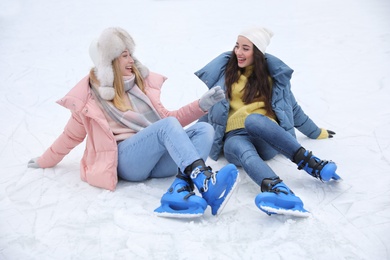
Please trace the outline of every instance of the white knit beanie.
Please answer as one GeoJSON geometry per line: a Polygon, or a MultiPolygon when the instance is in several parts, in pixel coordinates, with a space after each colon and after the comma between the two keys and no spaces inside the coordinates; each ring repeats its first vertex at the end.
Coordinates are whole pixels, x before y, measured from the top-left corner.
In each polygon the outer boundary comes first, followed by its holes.
{"type": "Polygon", "coordinates": [[[140,71],[143,77],[147,76],[149,72],[147,68],[142,65],[133,55],[135,47],[135,43],[132,37],[124,30],[118,27],[112,27],[104,30],[98,39],[94,40],[90,45],[89,52],[91,58],[95,66],[95,73],[97,78],[100,82],[99,93],[101,97],[106,100],[112,100],[115,96],[115,91],[113,87],[114,78],[114,74],[112,66],[112,61],[121,55],[121,53],[127,49],[134,60],[136,66],[140,71]]]}
{"type": "Polygon", "coordinates": [[[250,40],[264,55],[266,50],[266,49],[270,42],[271,37],[273,36],[273,32],[263,27],[255,27],[257,28],[253,28],[247,29],[243,31],[238,35],[243,36],[250,40]]]}

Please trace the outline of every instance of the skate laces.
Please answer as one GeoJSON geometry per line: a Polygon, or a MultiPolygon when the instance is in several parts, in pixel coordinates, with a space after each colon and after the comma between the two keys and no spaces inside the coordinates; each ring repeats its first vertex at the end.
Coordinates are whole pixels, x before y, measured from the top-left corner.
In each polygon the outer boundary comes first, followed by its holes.
{"type": "Polygon", "coordinates": [[[191,179],[196,179],[199,174],[203,173],[206,177],[203,181],[203,188],[202,192],[207,192],[208,190],[208,185],[210,178],[213,185],[215,185],[217,181],[216,178],[216,173],[214,173],[213,174],[212,169],[210,166],[204,167],[198,166],[200,167],[197,167],[192,171],[190,175],[191,179]]]}

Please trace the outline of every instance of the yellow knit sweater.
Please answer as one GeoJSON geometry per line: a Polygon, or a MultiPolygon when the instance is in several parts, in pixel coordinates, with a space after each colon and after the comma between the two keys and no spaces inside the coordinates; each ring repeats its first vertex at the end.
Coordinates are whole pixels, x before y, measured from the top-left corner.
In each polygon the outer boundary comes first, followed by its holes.
{"type": "Polygon", "coordinates": [[[242,99],[244,91],[243,91],[247,82],[247,79],[251,74],[253,70],[253,66],[248,66],[243,74],[241,74],[237,82],[232,85],[232,90],[230,102],[230,108],[226,128],[226,132],[237,129],[244,128],[244,123],[247,116],[254,113],[266,115],[265,105],[263,101],[255,102],[249,104],[245,104],[242,99]]]}

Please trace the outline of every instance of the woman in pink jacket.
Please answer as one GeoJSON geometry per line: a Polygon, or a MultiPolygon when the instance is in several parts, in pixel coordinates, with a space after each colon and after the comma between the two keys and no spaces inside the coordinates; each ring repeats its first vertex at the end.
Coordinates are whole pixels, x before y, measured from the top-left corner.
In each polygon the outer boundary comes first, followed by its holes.
{"type": "Polygon", "coordinates": [[[202,215],[209,204],[214,215],[220,213],[238,179],[238,172],[235,166],[230,163],[215,174],[205,163],[212,145],[214,134],[213,128],[208,123],[196,123],[186,129],[184,127],[206,113],[210,107],[224,98],[224,92],[217,88],[207,91],[201,98],[175,111],[168,111],[162,104],[160,100],[161,87],[166,78],[158,74],[151,72],[138,61],[133,55],[135,44],[131,36],[122,28],[115,27],[105,29],[97,40],[90,45],[90,55],[95,65],[88,75],[84,78],[62,99],[57,102],[71,111],[71,116],[63,132],[51,146],[40,157],[29,160],[28,167],[36,168],[47,168],[56,166],[70,151],[87,137],[85,151],[81,161],[81,179],[94,186],[114,191],[119,177],[128,181],[143,181],[149,178],[163,178],[177,174],[173,183],[161,199],[161,206],[154,211],[160,216],[177,217],[190,217],[202,215]],[[203,197],[194,195],[194,185],[203,197]]]}

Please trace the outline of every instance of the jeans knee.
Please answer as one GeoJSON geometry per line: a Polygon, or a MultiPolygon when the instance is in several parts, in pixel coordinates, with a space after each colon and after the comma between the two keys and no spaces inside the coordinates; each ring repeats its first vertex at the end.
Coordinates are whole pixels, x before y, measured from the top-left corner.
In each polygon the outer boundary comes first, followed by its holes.
{"type": "Polygon", "coordinates": [[[164,118],[161,121],[167,124],[172,125],[180,124],[177,118],[176,118],[172,116],[164,118]]]}
{"type": "Polygon", "coordinates": [[[245,162],[249,160],[253,157],[260,157],[256,150],[252,149],[248,149],[246,150],[241,152],[240,157],[239,157],[241,162],[244,164],[245,164],[245,162]]]}
{"type": "Polygon", "coordinates": [[[160,123],[164,128],[170,132],[171,131],[177,131],[179,129],[183,129],[182,125],[180,123],[177,118],[173,117],[166,117],[156,123],[160,123]]]}
{"type": "Polygon", "coordinates": [[[239,142],[239,140],[235,141],[230,140],[229,142],[225,143],[224,149],[224,153],[227,154],[234,155],[237,159],[237,160],[241,161],[245,158],[253,156],[258,156],[257,151],[251,146],[244,145],[239,142]]]}

